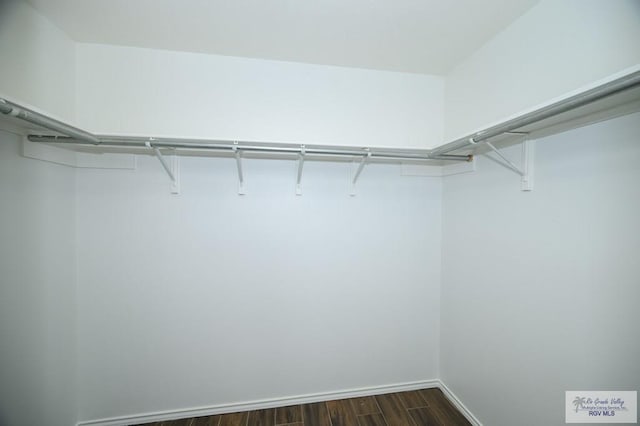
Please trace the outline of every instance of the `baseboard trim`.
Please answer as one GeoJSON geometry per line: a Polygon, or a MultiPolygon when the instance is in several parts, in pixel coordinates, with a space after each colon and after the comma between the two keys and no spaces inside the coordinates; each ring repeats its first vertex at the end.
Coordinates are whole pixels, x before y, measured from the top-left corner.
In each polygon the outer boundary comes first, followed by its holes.
{"type": "Polygon", "coordinates": [[[455,405],[458,410],[466,417],[473,426],[483,426],[482,424],[473,414],[462,402],[441,380],[438,380],[438,386],[442,391],[445,396],[449,399],[451,403],[455,405]]]}
{"type": "MultiPolygon", "coordinates": [[[[452,400],[455,404],[464,407],[449,391],[445,391],[444,386],[438,379],[427,380],[388,385],[369,387],[340,391],[310,394],[305,395],[252,401],[191,408],[149,413],[137,415],[117,417],[93,420],[79,422],[76,426],[121,426],[135,424],[140,424],[184,418],[205,416],[233,412],[247,411],[331,400],[374,395],[422,389],[440,387],[448,398],[452,400]]],[[[471,414],[464,408],[465,417],[471,414]]],[[[480,422],[475,424],[481,426],[480,422]]]]}

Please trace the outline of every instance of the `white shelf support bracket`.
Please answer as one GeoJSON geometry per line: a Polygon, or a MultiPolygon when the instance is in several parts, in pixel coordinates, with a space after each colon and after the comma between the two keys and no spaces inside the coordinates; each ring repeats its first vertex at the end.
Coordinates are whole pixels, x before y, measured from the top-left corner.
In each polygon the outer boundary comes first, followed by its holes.
{"type": "Polygon", "coordinates": [[[521,180],[521,191],[532,191],[534,186],[534,164],[535,144],[535,140],[528,140],[528,139],[523,142],[522,147],[522,156],[523,174],[521,180]]]}
{"type": "MultiPolygon", "coordinates": [[[[503,155],[502,152],[489,142],[483,142],[503,161],[494,160],[503,166],[519,175],[521,178],[521,191],[533,191],[534,151],[535,141],[527,139],[522,142],[521,167],[519,167],[514,163],[503,155]]],[[[476,142],[471,139],[470,142],[475,144],[476,142]]]]}
{"type": "Polygon", "coordinates": [[[513,171],[517,174],[521,176],[524,176],[524,172],[516,165],[510,160],[505,157],[497,148],[489,142],[485,142],[488,147],[497,155],[503,160],[503,163],[501,163],[503,166],[513,171]]]}
{"type": "Polygon", "coordinates": [[[171,156],[171,166],[167,161],[162,154],[159,148],[152,145],[152,140],[149,141],[145,142],[146,146],[154,151],[155,155],[158,159],[171,181],[171,187],[170,189],[172,194],[179,194],[180,190],[179,181],[179,161],[178,157],[175,153],[175,149],[171,156]]]}
{"type": "Polygon", "coordinates": [[[367,152],[367,155],[362,158],[353,176],[353,178],[351,184],[351,189],[350,196],[355,196],[356,194],[356,184],[359,177],[368,161],[372,155],[371,152],[367,152]]]}
{"type": "Polygon", "coordinates": [[[296,195],[302,195],[302,191],[301,182],[303,168],[304,164],[305,154],[305,145],[301,145],[301,153],[299,154],[298,165],[297,175],[296,188],[296,195]]]}
{"type": "Polygon", "coordinates": [[[176,153],[175,149],[173,149],[170,158],[171,166],[174,178],[171,184],[170,190],[172,194],[180,194],[180,157],[176,153]]]}
{"type": "Polygon", "coordinates": [[[244,195],[246,194],[244,186],[244,180],[242,166],[241,155],[241,151],[239,151],[237,146],[237,142],[234,142],[233,150],[236,161],[238,176],[239,185],[238,190],[238,195],[244,195]]]}

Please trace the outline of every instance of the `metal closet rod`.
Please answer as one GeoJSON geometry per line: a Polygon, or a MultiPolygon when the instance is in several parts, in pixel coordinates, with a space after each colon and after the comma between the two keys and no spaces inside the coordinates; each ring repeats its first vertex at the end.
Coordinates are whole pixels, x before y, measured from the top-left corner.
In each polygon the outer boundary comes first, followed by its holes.
{"type": "Polygon", "coordinates": [[[295,154],[333,156],[343,157],[364,156],[382,160],[411,160],[415,161],[434,160],[471,161],[472,155],[452,155],[448,154],[433,156],[428,150],[423,153],[408,153],[404,151],[359,149],[349,148],[326,148],[295,146],[278,146],[256,145],[249,143],[239,143],[235,141],[190,141],[185,139],[126,137],[104,136],[95,135],[81,129],[69,125],[4,99],[0,99],[0,113],[18,118],[43,128],[59,133],[65,136],[29,135],[28,140],[35,142],[81,144],[86,144],[115,147],[144,147],[169,148],[207,150],[219,152],[227,152],[235,150],[250,152],[290,153],[295,154]]]}
{"type": "MultiPolygon", "coordinates": [[[[307,156],[362,157],[368,157],[381,160],[411,160],[415,161],[436,160],[468,161],[473,158],[469,155],[456,155],[446,154],[433,156],[428,153],[422,154],[414,154],[396,151],[377,151],[373,149],[325,148],[318,148],[303,145],[295,146],[278,146],[256,145],[241,142],[217,140],[206,143],[201,142],[166,138],[134,138],[106,136],[98,136],[101,146],[133,148],[149,148],[147,147],[199,150],[206,150],[216,152],[226,152],[231,153],[235,151],[262,153],[289,154],[299,154],[307,156]]],[[[57,136],[51,136],[29,135],[28,140],[35,142],[55,143],[88,144],[81,139],[57,136]]]]}
{"type": "Polygon", "coordinates": [[[578,94],[505,122],[469,135],[436,148],[430,151],[430,155],[444,155],[459,149],[473,145],[507,133],[516,131],[522,128],[586,105],[640,85],[640,70],[632,73],[578,94]]]}
{"type": "Polygon", "coordinates": [[[91,144],[99,144],[100,140],[94,135],[81,129],[74,127],[55,119],[49,117],[6,100],[0,98],[0,112],[6,115],[12,116],[28,122],[35,125],[40,126],[45,128],[91,144]]]}

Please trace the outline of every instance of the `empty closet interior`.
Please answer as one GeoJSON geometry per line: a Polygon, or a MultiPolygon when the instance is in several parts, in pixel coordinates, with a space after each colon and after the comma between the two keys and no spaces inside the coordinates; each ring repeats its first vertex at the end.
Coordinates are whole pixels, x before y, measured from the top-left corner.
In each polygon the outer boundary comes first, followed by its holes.
{"type": "Polygon", "coordinates": [[[222,426],[220,414],[238,412],[238,424],[251,425],[253,412],[270,415],[254,424],[279,424],[277,407],[303,407],[289,421],[333,425],[396,424],[565,425],[567,390],[636,391],[640,389],[640,261],[640,3],[632,0],[443,2],[259,2],[15,0],[0,5],[0,426],[132,425],[201,418],[222,426]],[[388,417],[396,402],[404,408],[388,417]]]}

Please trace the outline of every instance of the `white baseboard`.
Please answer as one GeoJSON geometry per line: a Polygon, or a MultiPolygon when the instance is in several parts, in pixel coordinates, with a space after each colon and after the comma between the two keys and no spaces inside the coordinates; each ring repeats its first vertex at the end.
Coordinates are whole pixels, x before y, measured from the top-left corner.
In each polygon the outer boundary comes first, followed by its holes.
{"type": "MultiPolygon", "coordinates": [[[[320,393],[289,397],[253,401],[174,410],[85,421],[79,422],[76,426],[120,426],[195,417],[214,415],[224,413],[247,411],[324,401],[382,394],[438,387],[442,388],[449,399],[456,401],[450,392],[445,391],[441,382],[436,379],[381,386],[363,388],[332,392],[320,393]]],[[[465,416],[469,414],[465,407],[465,416]]]]}
{"type": "Polygon", "coordinates": [[[483,426],[482,424],[472,413],[461,401],[441,380],[438,380],[438,386],[444,394],[469,421],[473,426],[483,426]]]}

